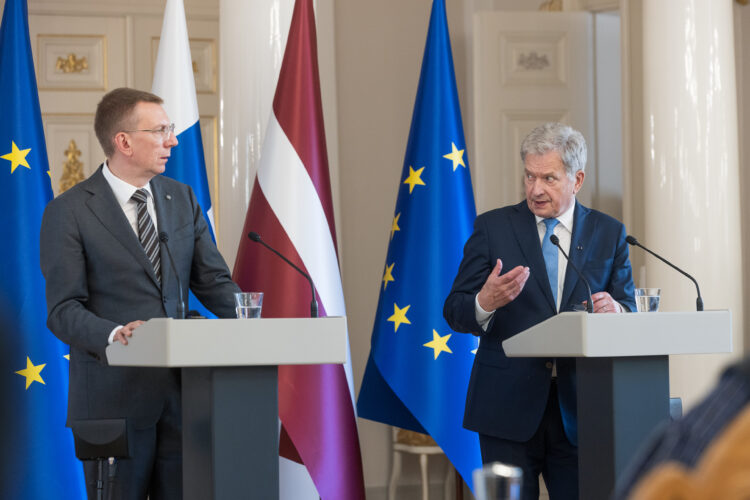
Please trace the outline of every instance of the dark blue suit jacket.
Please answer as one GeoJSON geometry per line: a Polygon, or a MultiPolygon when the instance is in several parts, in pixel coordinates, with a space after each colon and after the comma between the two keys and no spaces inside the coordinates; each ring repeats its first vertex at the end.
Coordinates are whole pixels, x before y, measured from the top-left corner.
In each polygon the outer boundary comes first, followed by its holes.
{"type": "MultiPolygon", "coordinates": [[[[556,310],[547,275],[534,215],[523,200],[520,204],[490,211],[477,217],[472,235],[465,245],[463,258],[451,291],[444,304],[444,316],[453,330],[481,336],[467,392],[464,427],[480,433],[520,442],[526,441],[532,437],[541,422],[550,390],[552,358],[507,358],[501,342],[556,314],[556,310]],[[530,276],[519,296],[504,307],[497,309],[485,333],[475,319],[475,298],[496,263],[497,257],[503,261],[501,275],[520,265],[530,267],[530,276]]],[[[570,250],[571,261],[585,275],[591,286],[592,292],[605,291],[626,308],[635,310],[632,275],[624,224],[609,216],[576,203],[570,250]]],[[[559,398],[566,434],[573,445],[577,442],[575,358],[562,358],[557,360],[559,398]]],[[[586,287],[569,264],[566,271],[560,311],[568,311],[588,298],[586,287]]]]}

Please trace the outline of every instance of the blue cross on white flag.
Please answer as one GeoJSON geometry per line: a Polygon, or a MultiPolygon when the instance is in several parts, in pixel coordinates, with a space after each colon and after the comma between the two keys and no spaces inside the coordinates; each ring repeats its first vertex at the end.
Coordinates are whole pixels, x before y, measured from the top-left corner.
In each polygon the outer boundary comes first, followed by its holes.
{"type": "Polygon", "coordinates": [[[212,236],[215,240],[213,216],[202,142],[191,55],[190,51],[183,0],[167,0],[162,30],[153,79],[152,92],[164,99],[163,107],[175,125],[175,131],[179,144],[171,150],[171,156],[167,164],[165,175],[191,186],[209,224],[212,236]]]}
{"type": "MultiPolygon", "coordinates": [[[[215,230],[201,134],[192,63],[183,0],[167,0],[157,58],[154,73],[152,92],[164,100],[163,106],[167,114],[175,124],[175,131],[179,144],[173,148],[164,175],[189,185],[193,190],[205,216],[213,239],[215,240],[215,230]]],[[[197,310],[204,316],[215,317],[190,293],[190,308],[197,310]]]]}

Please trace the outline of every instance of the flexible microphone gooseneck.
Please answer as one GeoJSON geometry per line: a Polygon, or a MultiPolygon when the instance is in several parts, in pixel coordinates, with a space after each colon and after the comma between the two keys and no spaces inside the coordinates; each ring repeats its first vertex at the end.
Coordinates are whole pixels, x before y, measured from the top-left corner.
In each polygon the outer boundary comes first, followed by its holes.
{"type": "Polygon", "coordinates": [[[166,232],[159,232],[159,240],[163,243],[168,255],[171,267],[175,275],[179,292],[179,301],[177,309],[177,315],[178,319],[185,319],[188,308],[186,303],[180,278],[176,268],[174,262],[168,243],[169,238],[166,232]]]}
{"type": "Polygon", "coordinates": [[[569,257],[565,252],[560,245],[559,239],[555,234],[550,235],[550,240],[559,250],[563,255],[569,264],[574,270],[578,274],[579,278],[583,281],[587,289],[589,300],[587,301],[586,310],[589,313],[593,313],[593,302],[591,290],[589,283],[587,280],[579,270],[572,262],[569,257]]]}
{"type": "Polygon", "coordinates": [[[696,305],[696,311],[704,311],[703,303],[698,283],[691,275],[681,269],[654,252],[642,245],[636,238],[629,234],[626,238],[626,242],[631,245],[640,247],[648,253],[654,256],[688,278],[694,283],[697,292],[696,305]]]}
{"type": "Polygon", "coordinates": [[[318,303],[316,299],[315,288],[311,277],[282,254],[267,244],[258,233],[252,231],[248,234],[248,238],[253,241],[261,244],[281,258],[284,261],[292,267],[308,280],[311,288],[312,298],[310,306],[311,314],[312,318],[318,318],[318,303]]]}

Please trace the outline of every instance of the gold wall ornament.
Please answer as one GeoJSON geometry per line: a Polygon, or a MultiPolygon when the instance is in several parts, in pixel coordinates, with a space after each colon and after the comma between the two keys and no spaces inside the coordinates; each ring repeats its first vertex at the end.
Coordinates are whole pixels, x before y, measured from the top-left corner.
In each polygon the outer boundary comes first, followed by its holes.
{"type": "Polygon", "coordinates": [[[750,0],[737,0],[735,1],[741,5],[745,6],[749,4],[750,2],[750,0]]]}
{"type": "Polygon", "coordinates": [[[83,164],[79,159],[82,153],[77,147],[75,140],[71,139],[68,148],[64,153],[66,157],[66,159],[63,165],[63,173],[60,180],[60,193],[64,192],[74,186],[81,181],[84,180],[83,164]]]}
{"type": "Polygon", "coordinates": [[[549,0],[542,3],[539,7],[538,11],[562,11],[562,0],[549,0]]]}
{"type": "Polygon", "coordinates": [[[199,69],[198,64],[196,61],[192,61],[192,69],[194,74],[198,74],[199,73],[199,69]]]}
{"type": "Polygon", "coordinates": [[[66,73],[81,73],[86,70],[88,70],[88,62],[86,57],[84,56],[79,60],[75,54],[71,53],[66,58],[58,57],[56,63],[56,71],[66,73]]]}

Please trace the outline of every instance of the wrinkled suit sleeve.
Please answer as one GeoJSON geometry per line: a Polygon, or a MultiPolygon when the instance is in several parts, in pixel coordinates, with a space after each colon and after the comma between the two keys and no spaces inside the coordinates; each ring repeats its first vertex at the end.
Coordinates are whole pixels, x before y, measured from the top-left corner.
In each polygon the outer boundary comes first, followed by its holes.
{"type": "Polygon", "coordinates": [[[46,281],[46,297],[48,314],[47,327],[64,343],[90,353],[101,360],[106,360],[105,350],[108,344],[108,335],[118,324],[95,315],[85,307],[89,297],[87,278],[86,259],[77,220],[74,213],[63,199],[58,198],[47,205],[43,216],[40,237],[40,261],[42,272],[46,281]]]}
{"type": "MultiPolygon", "coordinates": [[[[464,247],[463,257],[449,294],[444,303],[443,315],[447,322],[454,331],[464,333],[471,333],[475,335],[482,335],[484,331],[476,320],[475,305],[475,297],[481,289],[494,266],[490,259],[486,224],[484,218],[480,216],[475,220],[473,233],[467,241],[464,247]]],[[[490,320],[487,330],[490,330],[493,320],[490,320]]]]}

